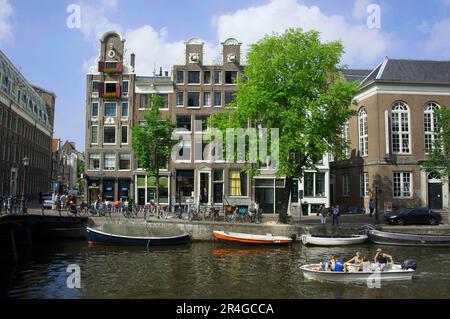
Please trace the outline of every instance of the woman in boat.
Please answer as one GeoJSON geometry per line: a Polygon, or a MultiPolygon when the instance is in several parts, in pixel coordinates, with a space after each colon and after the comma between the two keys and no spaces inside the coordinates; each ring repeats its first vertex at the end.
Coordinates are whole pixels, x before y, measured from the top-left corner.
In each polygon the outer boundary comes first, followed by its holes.
{"type": "Polygon", "coordinates": [[[330,271],[335,271],[336,262],[337,262],[335,257],[334,254],[328,262],[329,267],[330,271]]]}
{"type": "Polygon", "coordinates": [[[360,252],[356,252],[356,256],[355,256],[347,262],[344,265],[344,272],[349,272],[349,266],[351,266],[355,272],[362,271],[363,265],[364,260],[363,259],[360,252]]]}
{"type": "Polygon", "coordinates": [[[379,248],[374,258],[374,262],[376,263],[377,267],[377,269],[382,271],[387,270],[387,267],[388,263],[394,263],[393,258],[392,256],[383,252],[382,249],[379,248]]]}

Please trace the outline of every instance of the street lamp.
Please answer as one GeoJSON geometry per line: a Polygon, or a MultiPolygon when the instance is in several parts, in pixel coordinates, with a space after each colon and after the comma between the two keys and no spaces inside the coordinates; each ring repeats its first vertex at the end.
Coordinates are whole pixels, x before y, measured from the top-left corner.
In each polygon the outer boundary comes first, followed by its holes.
{"type": "Polygon", "coordinates": [[[176,179],[177,181],[177,191],[178,197],[179,209],[181,212],[181,202],[180,187],[180,183],[181,183],[183,179],[181,175],[177,175],[176,179]]]}
{"type": "Polygon", "coordinates": [[[23,174],[22,191],[21,210],[23,214],[27,214],[26,198],[25,193],[26,186],[27,168],[29,165],[29,158],[25,157],[22,161],[23,167],[23,174]]]}

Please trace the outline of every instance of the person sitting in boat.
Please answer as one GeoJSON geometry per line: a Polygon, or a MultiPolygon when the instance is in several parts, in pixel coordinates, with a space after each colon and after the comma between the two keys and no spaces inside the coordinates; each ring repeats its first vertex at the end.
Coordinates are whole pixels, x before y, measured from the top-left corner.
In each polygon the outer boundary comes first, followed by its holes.
{"type": "Polygon", "coordinates": [[[335,271],[335,269],[337,261],[334,255],[333,255],[329,261],[328,262],[329,267],[331,271],[335,271]]]}
{"type": "Polygon", "coordinates": [[[329,262],[327,260],[325,256],[320,264],[320,271],[322,271],[326,272],[331,271],[329,262]]]}
{"type": "Polygon", "coordinates": [[[392,256],[383,252],[382,249],[379,248],[374,258],[374,262],[376,263],[376,269],[382,271],[387,270],[388,264],[389,263],[394,263],[393,258],[392,256]]]}
{"type": "Polygon", "coordinates": [[[353,273],[354,272],[362,271],[363,265],[363,259],[360,252],[356,252],[356,256],[355,256],[347,262],[344,265],[344,272],[350,272],[349,269],[350,266],[353,273]]]}
{"type": "Polygon", "coordinates": [[[371,264],[368,258],[366,257],[364,257],[363,260],[363,272],[370,272],[371,270],[371,264]]]}
{"type": "Polygon", "coordinates": [[[342,259],[338,259],[340,260],[337,260],[334,268],[334,272],[344,272],[344,263],[342,259]]]}

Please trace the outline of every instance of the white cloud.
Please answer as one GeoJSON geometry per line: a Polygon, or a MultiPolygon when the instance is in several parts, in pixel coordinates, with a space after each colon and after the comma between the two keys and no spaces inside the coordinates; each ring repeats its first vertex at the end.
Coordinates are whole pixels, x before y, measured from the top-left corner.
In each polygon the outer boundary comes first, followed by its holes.
{"type": "Polygon", "coordinates": [[[358,0],[354,2],[352,14],[354,18],[358,20],[361,20],[367,17],[367,8],[371,2],[370,0],[358,0]]]}
{"type": "Polygon", "coordinates": [[[11,5],[8,0],[0,0],[0,42],[1,42],[8,39],[12,37],[12,33],[11,26],[9,20],[10,17],[13,11],[13,7],[11,5]]]}
{"type": "Polygon", "coordinates": [[[118,11],[118,0],[101,0],[96,2],[81,0],[79,4],[81,8],[81,30],[84,35],[87,39],[94,40],[100,39],[102,35],[106,32],[113,30],[120,32],[122,31],[121,26],[115,23],[111,22],[108,16],[118,11]]]}
{"type": "Polygon", "coordinates": [[[229,37],[235,37],[244,44],[244,53],[248,45],[273,32],[281,33],[291,27],[300,27],[306,31],[313,29],[321,32],[323,41],[342,40],[346,50],[343,62],[352,65],[360,65],[377,62],[385,53],[389,46],[390,36],[380,30],[367,28],[365,24],[351,25],[343,16],[335,15],[327,15],[321,11],[319,7],[302,5],[295,0],[272,0],[267,5],[255,6],[217,17],[215,24],[218,28],[217,33],[218,39],[225,39],[229,37]]]}
{"type": "Polygon", "coordinates": [[[423,47],[427,51],[435,55],[439,58],[444,58],[448,59],[448,53],[450,50],[450,17],[436,22],[432,25],[428,27],[428,23],[424,22],[419,26],[420,30],[428,34],[428,39],[423,47]]]}

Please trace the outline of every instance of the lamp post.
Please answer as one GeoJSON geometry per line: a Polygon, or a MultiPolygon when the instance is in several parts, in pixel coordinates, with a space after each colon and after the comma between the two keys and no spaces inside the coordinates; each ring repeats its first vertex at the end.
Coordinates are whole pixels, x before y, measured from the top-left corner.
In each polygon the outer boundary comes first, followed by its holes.
{"type": "Polygon", "coordinates": [[[180,184],[182,181],[182,176],[178,175],[177,176],[176,178],[177,182],[177,189],[178,199],[179,209],[181,213],[181,201],[180,188],[180,184]]]}
{"type": "Polygon", "coordinates": [[[23,214],[27,214],[26,196],[25,195],[26,186],[27,168],[29,165],[29,158],[25,157],[22,161],[23,167],[23,174],[22,191],[21,210],[23,214]]]}

